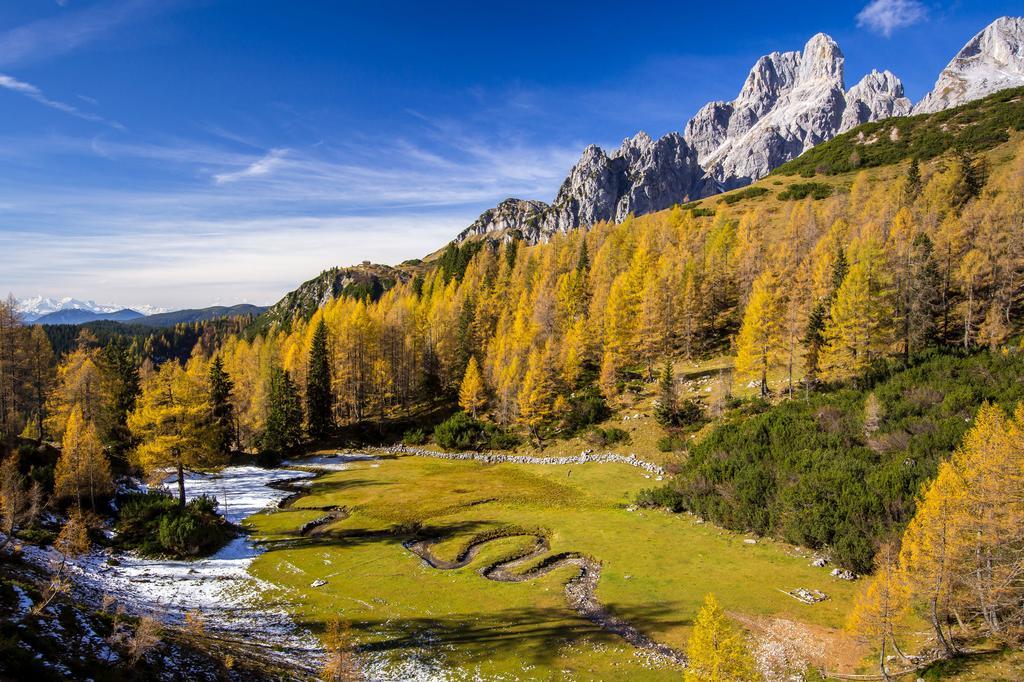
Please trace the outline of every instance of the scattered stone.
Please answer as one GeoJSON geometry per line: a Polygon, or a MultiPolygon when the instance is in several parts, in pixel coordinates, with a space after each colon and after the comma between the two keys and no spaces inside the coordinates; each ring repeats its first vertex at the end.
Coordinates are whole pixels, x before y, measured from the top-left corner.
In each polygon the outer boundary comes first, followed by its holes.
{"type": "Polygon", "coordinates": [[[325,580],[319,579],[313,581],[310,585],[310,587],[314,588],[318,588],[323,586],[327,584],[325,580]]]}
{"type": "Polygon", "coordinates": [[[830,575],[836,578],[849,581],[857,580],[857,574],[851,571],[846,569],[835,568],[831,571],[830,575]]]}
{"type": "Polygon", "coordinates": [[[827,600],[828,596],[824,593],[818,590],[803,588],[797,588],[791,591],[784,592],[797,600],[807,604],[815,604],[827,600]]]}
{"type": "Polygon", "coordinates": [[[818,556],[813,559],[810,565],[814,567],[821,568],[825,567],[828,563],[828,559],[822,556],[818,556]]]}
{"type": "Polygon", "coordinates": [[[746,538],[742,541],[746,544],[753,545],[757,544],[757,540],[752,538],[746,538]]]}
{"type": "Polygon", "coordinates": [[[495,453],[489,454],[474,452],[441,452],[401,445],[380,448],[375,451],[385,454],[402,454],[452,460],[474,460],[494,464],[503,463],[553,465],[567,465],[591,462],[602,463],[620,463],[636,467],[655,475],[665,475],[664,469],[656,464],[639,459],[634,453],[629,456],[613,453],[594,453],[588,449],[577,456],[541,457],[495,453]]]}

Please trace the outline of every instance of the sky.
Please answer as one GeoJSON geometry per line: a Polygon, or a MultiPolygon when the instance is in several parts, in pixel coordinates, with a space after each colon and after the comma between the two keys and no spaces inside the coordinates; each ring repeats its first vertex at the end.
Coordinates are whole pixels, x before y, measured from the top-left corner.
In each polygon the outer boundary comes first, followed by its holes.
{"type": "Polygon", "coordinates": [[[932,2],[924,0],[861,0],[857,2],[531,2],[400,2],[225,0],[4,0],[0,8],[0,292],[22,298],[39,295],[172,309],[244,302],[267,305],[327,267],[371,261],[393,264],[440,248],[485,209],[510,196],[550,201],[583,148],[591,142],[612,148],[641,129],[655,137],[679,129],[708,100],[734,98],[756,58],[774,50],[797,50],[819,30],[834,36],[846,56],[847,87],[873,68],[892,70],[904,81],[909,98],[917,102],[964,43],[996,17],[1021,13],[1018,2],[932,2]]]}

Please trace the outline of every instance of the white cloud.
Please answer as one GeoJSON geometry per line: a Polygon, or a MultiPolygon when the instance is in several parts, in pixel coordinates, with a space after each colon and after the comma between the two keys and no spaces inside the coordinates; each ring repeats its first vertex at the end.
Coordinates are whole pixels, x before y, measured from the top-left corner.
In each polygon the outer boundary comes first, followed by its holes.
{"type": "Polygon", "coordinates": [[[288,150],[284,149],[274,149],[242,169],[234,172],[220,173],[214,175],[214,181],[218,184],[225,184],[249,178],[264,176],[270,174],[276,168],[282,165],[288,150]]]}
{"type": "Polygon", "coordinates": [[[97,115],[82,111],[71,105],[48,97],[36,86],[5,74],[0,73],[0,88],[6,89],[25,96],[45,106],[82,119],[111,126],[116,129],[124,130],[124,126],[119,123],[105,119],[97,115]]]}
{"type": "Polygon", "coordinates": [[[582,147],[532,144],[500,135],[474,135],[450,122],[420,139],[374,139],[355,135],[310,146],[275,147],[255,154],[238,150],[239,144],[223,145],[173,138],[133,142],[130,136],[38,136],[28,139],[0,136],[0,173],[12,180],[0,185],[0,292],[141,301],[167,308],[206,306],[217,301],[269,303],[325,267],[369,261],[395,263],[432,252],[470,223],[482,210],[509,196],[550,199],[582,147]],[[32,175],[32,168],[62,168],[68,158],[96,158],[121,174],[94,184],[93,178],[75,173],[32,175]]]}
{"type": "Polygon", "coordinates": [[[857,16],[857,25],[882,34],[887,37],[891,36],[892,32],[897,29],[913,25],[922,21],[927,17],[927,9],[922,3],[915,0],[874,0],[864,8],[857,16]]]}

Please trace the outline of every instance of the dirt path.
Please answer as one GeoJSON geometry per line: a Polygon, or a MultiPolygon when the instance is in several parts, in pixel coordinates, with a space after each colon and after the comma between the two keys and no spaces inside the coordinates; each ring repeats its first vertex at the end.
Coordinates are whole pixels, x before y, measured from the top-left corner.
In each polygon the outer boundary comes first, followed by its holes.
{"type": "Polygon", "coordinates": [[[578,553],[570,552],[550,554],[550,546],[544,535],[527,532],[513,532],[496,537],[489,537],[471,542],[453,562],[436,557],[432,551],[433,541],[422,540],[405,543],[407,549],[421,558],[432,568],[443,570],[462,568],[472,562],[482,548],[488,543],[507,538],[525,537],[534,539],[533,547],[515,557],[504,559],[480,569],[479,573],[486,579],[502,582],[518,583],[535,579],[566,566],[575,566],[579,573],[565,584],[566,603],[580,615],[604,630],[619,636],[635,647],[657,654],[677,664],[685,665],[687,659],[683,653],[667,645],[657,642],[626,621],[610,613],[596,598],[596,588],[600,578],[601,566],[597,560],[578,553]],[[522,573],[515,570],[547,555],[547,557],[522,573]]]}

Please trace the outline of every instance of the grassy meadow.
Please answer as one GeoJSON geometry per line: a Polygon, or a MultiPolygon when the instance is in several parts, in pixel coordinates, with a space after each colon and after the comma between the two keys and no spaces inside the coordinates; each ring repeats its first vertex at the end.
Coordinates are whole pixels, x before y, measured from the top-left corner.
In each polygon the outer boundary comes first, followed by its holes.
{"type": "Polygon", "coordinates": [[[451,570],[432,569],[401,545],[413,527],[442,539],[433,549],[440,558],[453,559],[478,534],[512,526],[546,533],[553,553],[573,550],[600,560],[603,569],[596,596],[605,606],[659,641],[683,650],[692,619],[705,595],[713,591],[727,610],[753,632],[782,618],[815,635],[823,658],[855,663],[860,654],[839,632],[857,585],[830,577],[828,570],[809,566],[810,557],[793,547],[761,539],[750,545],[745,537],[698,521],[692,517],[628,508],[637,490],[651,484],[640,469],[618,464],[554,465],[496,465],[408,456],[354,463],[350,469],[322,476],[290,510],[250,516],[249,523],[271,548],[253,563],[252,573],[285,589],[296,619],[316,629],[335,613],[351,623],[356,641],[380,670],[411,665],[468,678],[679,679],[680,670],[632,647],[577,615],[566,605],[563,584],[576,574],[571,566],[523,583],[500,583],[485,579],[477,571],[533,541],[528,538],[508,538],[487,544],[466,568],[451,570]],[[316,508],[346,507],[349,516],[305,538],[298,535],[303,524],[322,515],[316,508]],[[814,605],[803,604],[783,592],[800,587],[824,591],[830,599],[814,605]]]}

